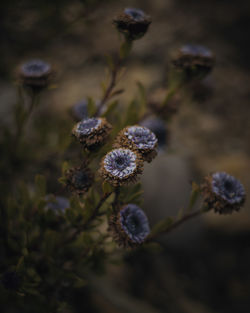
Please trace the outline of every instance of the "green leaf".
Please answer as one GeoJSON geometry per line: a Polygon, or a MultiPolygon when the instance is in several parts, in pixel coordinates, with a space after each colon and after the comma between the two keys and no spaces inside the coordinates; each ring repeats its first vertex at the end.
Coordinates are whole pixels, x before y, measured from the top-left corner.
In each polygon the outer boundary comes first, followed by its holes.
{"type": "Polygon", "coordinates": [[[171,217],[168,217],[166,218],[155,225],[154,226],[152,229],[150,234],[149,237],[154,236],[159,233],[161,233],[167,231],[170,226],[171,226],[174,221],[171,217]]]}
{"type": "Polygon", "coordinates": [[[125,115],[124,126],[136,124],[139,118],[139,108],[138,101],[135,99],[133,99],[129,104],[127,111],[127,114],[125,115]]]}
{"type": "Polygon", "coordinates": [[[37,174],[35,178],[36,190],[36,195],[39,197],[44,197],[46,194],[46,180],[44,176],[38,174],[38,176],[37,174]]]}
{"type": "Polygon", "coordinates": [[[132,46],[133,42],[130,40],[125,40],[121,46],[120,51],[120,55],[121,59],[122,59],[126,58],[129,54],[132,48],[132,46]]]}
{"type": "Polygon", "coordinates": [[[113,189],[112,185],[111,185],[105,181],[104,181],[102,185],[102,189],[104,194],[107,194],[113,191],[113,189]]]}
{"type": "Polygon", "coordinates": [[[104,117],[106,117],[111,113],[117,108],[119,102],[116,100],[112,102],[108,105],[108,106],[106,110],[102,115],[104,117]]]}
{"type": "Polygon", "coordinates": [[[139,91],[140,99],[140,114],[142,117],[145,113],[147,109],[147,101],[146,92],[144,87],[141,82],[137,82],[137,86],[139,91]]]}
{"type": "Polygon", "coordinates": [[[111,73],[113,71],[115,66],[114,63],[113,59],[111,55],[106,55],[105,58],[106,56],[106,60],[109,70],[110,68],[111,73]]]}
{"type": "Polygon", "coordinates": [[[198,184],[194,182],[192,182],[192,190],[189,203],[188,207],[187,212],[190,212],[194,206],[200,194],[200,188],[198,184]]]}
{"type": "Polygon", "coordinates": [[[90,97],[88,99],[88,103],[87,105],[88,109],[88,113],[90,117],[93,116],[96,111],[96,104],[94,100],[90,97]]]}

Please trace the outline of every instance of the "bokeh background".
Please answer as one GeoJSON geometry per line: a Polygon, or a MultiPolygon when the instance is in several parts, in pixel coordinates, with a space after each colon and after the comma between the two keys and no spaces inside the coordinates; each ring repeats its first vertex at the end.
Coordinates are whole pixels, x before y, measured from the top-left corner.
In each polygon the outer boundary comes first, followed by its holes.
{"type": "MultiPolygon", "coordinates": [[[[250,193],[250,102],[250,45],[247,31],[250,27],[250,3],[246,0],[209,0],[137,0],[133,1],[63,0],[19,1],[1,1],[0,8],[0,99],[1,124],[11,122],[11,111],[16,100],[15,71],[20,63],[31,58],[42,58],[52,63],[57,72],[54,89],[44,98],[42,113],[36,112],[34,119],[44,122],[44,116],[51,120],[55,115],[65,119],[69,118],[68,111],[74,103],[89,95],[98,100],[101,95],[100,83],[106,78],[105,55],[114,53],[119,48],[119,38],[111,23],[113,17],[125,7],[139,7],[152,16],[153,22],[146,36],[136,42],[129,59],[127,73],[120,84],[126,91],[121,97],[121,102],[125,103],[133,98],[136,92],[136,82],[140,81],[147,89],[149,94],[165,87],[172,53],[182,45],[188,43],[202,44],[213,50],[216,56],[216,68],[190,96],[181,100],[181,109],[169,126],[171,140],[165,152],[160,153],[156,160],[146,168],[143,178],[145,203],[144,208],[149,216],[151,225],[167,215],[175,215],[181,207],[185,207],[191,188],[190,182],[194,179],[200,181],[204,175],[215,170],[227,171],[241,180],[250,193]]],[[[158,312],[181,313],[244,313],[249,312],[250,302],[250,208],[248,200],[244,209],[239,213],[224,217],[210,213],[187,223],[171,234],[162,238],[162,247],[150,252],[142,250],[126,254],[124,263],[118,265],[109,265],[104,277],[94,277],[84,299],[76,296],[75,301],[79,301],[79,312],[135,312],[154,313],[158,312]]],[[[45,172],[51,170],[49,159],[43,162],[45,172]]],[[[55,169],[55,176],[60,175],[55,169]]]]}

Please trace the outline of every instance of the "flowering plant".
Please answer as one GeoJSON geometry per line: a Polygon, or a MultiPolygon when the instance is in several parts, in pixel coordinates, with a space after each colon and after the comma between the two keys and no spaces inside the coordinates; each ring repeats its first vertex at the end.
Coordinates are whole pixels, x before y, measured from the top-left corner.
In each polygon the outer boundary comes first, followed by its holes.
{"type": "Polygon", "coordinates": [[[145,87],[138,83],[140,100],[135,99],[127,107],[121,107],[117,99],[123,91],[117,87],[125,62],[134,44],[147,33],[152,19],[141,10],[129,8],[114,18],[113,23],[122,37],[122,44],[117,57],[108,61],[110,77],[103,90],[103,96],[98,102],[91,98],[78,103],[72,109],[72,115],[77,122],[70,130],[71,125],[59,120],[54,123],[51,134],[48,127],[40,130],[32,147],[28,141],[28,122],[46,90],[51,84],[54,74],[52,66],[41,60],[31,60],[20,67],[18,73],[18,84],[19,98],[15,108],[13,130],[3,126],[4,134],[1,139],[1,145],[5,150],[6,159],[2,167],[5,180],[1,185],[1,278],[3,293],[14,292],[15,296],[30,302],[30,307],[37,310],[37,303],[43,303],[53,312],[72,305],[72,298],[75,290],[83,288],[88,282],[90,272],[102,273],[107,262],[111,261],[118,245],[121,249],[136,249],[143,245],[149,245],[187,220],[211,210],[224,214],[239,210],[245,202],[245,191],[243,185],[235,178],[223,172],[219,172],[208,175],[201,184],[193,183],[188,207],[175,218],[167,217],[152,227],[142,207],[143,190],[139,181],[145,162],[153,162],[159,150],[163,149],[171,135],[165,125],[178,111],[179,107],[172,107],[171,99],[182,89],[189,88],[190,82],[201,79],[211,71],[214,64],[214,54],[202,46],[186,46],[180,49],[173,60],[173,74],[162,103],[147,103],[145,87]],[[46,146],[49,136],[57,133],[57,153],[46,146]],[[42,165],[47,174],[35,176],[35,183],[29,179],[42,165]],[[203,200],[200,209],[194,210],[199,195],[203,200]],[[62,176],[59,178],[58,165],[62,162],[62,176]],[[58,175],[62,189],[54,179],[58,175]],[[28,168],[31,163],[35,170],[28,168]],[[24,177],[24,181],[20,181],[19,177],[24,177]],[[62,134],[57,130],[63,128],[62,134]],[[55,156],[57,161],[53,163],[55,156]]]}

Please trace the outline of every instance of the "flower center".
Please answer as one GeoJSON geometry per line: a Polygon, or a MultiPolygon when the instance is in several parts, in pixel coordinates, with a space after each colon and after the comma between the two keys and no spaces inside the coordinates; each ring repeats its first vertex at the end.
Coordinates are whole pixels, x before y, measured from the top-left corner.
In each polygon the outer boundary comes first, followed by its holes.
{"type": "Polygon", "coordinates": [[[80,188],[86,184],[87,182],[88,184],[88,175],[86,173],[82,172],[77,172],[74,177],[74,183],[76,188],[80,188]]]}
{"type": "Polygon", "coordinates": [[[128,166],[129,164],[128,160],[124,157],[122,156],[118,156],[114,161],[117,168],[120,168],[118,169],[122,170],[128,166]]]}
{"type": "Polygon", "coordinates": [[[228,194],[228,196],[232,198],[232,196],[233,198],[235,194],[234,185],[231,183],[233,182],[227,181],[224,182],[224,187],[226,191],[228,194]]]}

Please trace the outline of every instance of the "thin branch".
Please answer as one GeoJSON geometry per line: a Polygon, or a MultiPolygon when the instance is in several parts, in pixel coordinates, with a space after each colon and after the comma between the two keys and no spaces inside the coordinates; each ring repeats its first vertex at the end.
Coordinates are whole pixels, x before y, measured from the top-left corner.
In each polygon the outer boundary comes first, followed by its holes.
{"type": "Polygon", "coordinates": [[[166,234],[170,232],[178,227],[187,221],[191,219],[209,211],[207,208],[207,207],[202,206],[202,208],[198,210],[185,215],[181,218],[182,219],[177,220],[169,226],[166,230],[158,232],[151,236],[149,235],[148,239],[147,241],[149,242],[153,240],[157,237],[162,234],[166,234]]]}
{"type": "Polygon", "coordinates": [[[95,114],[95,116],[99,116],[100,113],[102,109],[105,104],[109,99],[112,93],[114,87],[115,87],[117,80],[118,73],[120,69],[120,62],[118,62],[115,67],[112,71],[111,73],[111,77],[109,85],[104,94],[102,99],[99,104],[97,110],[95,114]]]}
{"type": "Polygon", "coordinates": [[[110,192],[104,195],[100,200],[98,204],[95,208],[93,212],[87,221],[83,224],[83,228],[85,228],[85,230],[98,215],[99,211],[99,210],[104,203],[109,197],[113,192],[114,191],[110,192]]]}

